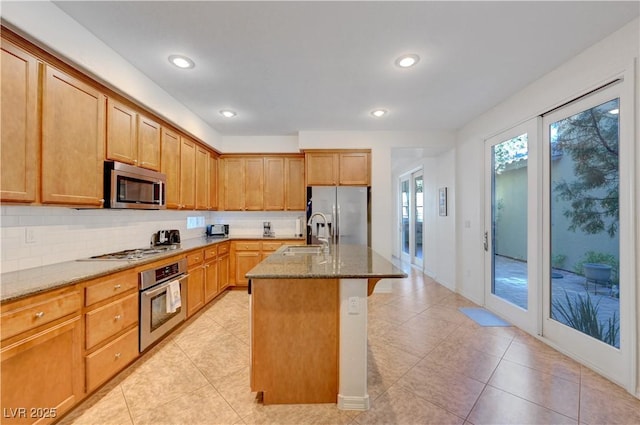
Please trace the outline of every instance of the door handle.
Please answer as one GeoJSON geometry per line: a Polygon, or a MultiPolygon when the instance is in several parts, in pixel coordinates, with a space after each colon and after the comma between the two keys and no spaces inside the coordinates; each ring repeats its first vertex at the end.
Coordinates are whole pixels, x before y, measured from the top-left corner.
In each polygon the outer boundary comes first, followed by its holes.
{"type": "Polygon", "coordinates": [[[488,233],[486,230],[484,233],[484,251],[487,252],[488,252],[488,233]]]}

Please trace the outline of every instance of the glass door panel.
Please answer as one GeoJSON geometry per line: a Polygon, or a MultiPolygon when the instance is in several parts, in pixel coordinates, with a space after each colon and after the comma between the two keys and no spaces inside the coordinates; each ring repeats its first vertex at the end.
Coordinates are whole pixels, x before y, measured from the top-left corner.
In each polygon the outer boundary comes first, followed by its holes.
{"type": "Polygon", "coordinates": [[[619,251],[619,99],[615,98],[549,124],[550,180],[550,238],[551,242],[550,317],[554,320],[614,347],[620,348],[619,251]]]}
{"type": "Polygon", "coordinates": [[[413,175],[414,199],[415,216],[413,262],[416,264],[422,265],[423,255],[423,228],[424,224],[423,213],[424,208],[423,201],[423,177],[420,173],[419,175],[413,175]]]}
{"type": "Polygon", "coordinates": [[[410,256],[410,207],[409,202],[410,198],[409,183],[409,179],[401,180],[401,251],[402,255],[410,256]]]}
{"type": "Polygon", "coordinates": [[[541,288],[539,284],[539,268],[540,256],[538,252],[540,244],[539,220],[540,154],[536,148],[541,119],[535,118],[485,141],[485,162],[487,166],[485,174],[485,231],[484,238],[485,260],[485,305],[511,323],[534,334],[539,333],[541,312],[539,303],[541,288]]]}
{"type": "Polygon", "coordinates": [[[492,268],[491,293],[525,310],[528,309],[528,275],[527,252],[527,226],[528,208],[527,203],[528,183],[527,179],[528,149],[528,135],[526,133],[492,146],[491,205],[491,262],[492,268]]]}

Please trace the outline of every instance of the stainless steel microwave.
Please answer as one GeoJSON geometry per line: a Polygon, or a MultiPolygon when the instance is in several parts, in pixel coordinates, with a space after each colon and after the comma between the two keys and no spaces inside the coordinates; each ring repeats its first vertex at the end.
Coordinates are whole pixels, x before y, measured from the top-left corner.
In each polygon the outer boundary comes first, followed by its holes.
{"type": "Polygon", "coordinates": [[[162,173],[114,161],[105,161],[104,172],[104,185],[105,207],[117,209],[166,209],[165,191],[166,187],[166,175],[162,173]]]}

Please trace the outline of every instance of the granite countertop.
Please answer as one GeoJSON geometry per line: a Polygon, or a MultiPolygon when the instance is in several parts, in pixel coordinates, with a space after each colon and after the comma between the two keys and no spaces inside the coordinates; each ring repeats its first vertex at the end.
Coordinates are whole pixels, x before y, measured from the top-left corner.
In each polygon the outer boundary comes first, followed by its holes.
{"type": "Polygon", "coordinates": [[[250,279],[293,279],[360,278],[404,278],[408,275],[365,245],[332,245],[329,253],[314,254],[310,253],[298,253],[294,255],[284,254],[288,246],[283,246],[247,273],[246,277],[250,279]]]}
{"type": "Polygon", "coordinates": [[[281,235],[263,238],[262,236],[243,235],[226,238],[195,238],[182,241],[179,248],[170,250],[165,253],[152,256],[138,260],[88,260],[82,259],[0,274],[0,302],[4,303],[51,290],[60,288],[74,284],[136,267],[163,259],[187,253],[188,251],[231,240],[282,240],[303,239],[292,235],[281,235]]]}

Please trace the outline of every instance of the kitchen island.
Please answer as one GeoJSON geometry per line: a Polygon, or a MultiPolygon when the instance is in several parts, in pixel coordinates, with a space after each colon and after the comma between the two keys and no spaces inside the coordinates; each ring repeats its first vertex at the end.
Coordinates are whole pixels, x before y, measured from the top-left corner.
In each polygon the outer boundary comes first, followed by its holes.
{"type": "Polygon", "coordinates": [[[366,410],[370,407],[367,386],[367,299],[380,279],[408,277],[405,273],[366,246],[358,245],[332,245],[328,253],[320,248],[283,246],[245,275],[249,280],[251,341],[251,390],[262,394],[264,404],[336,403],[341,410],[366,410]]]}

